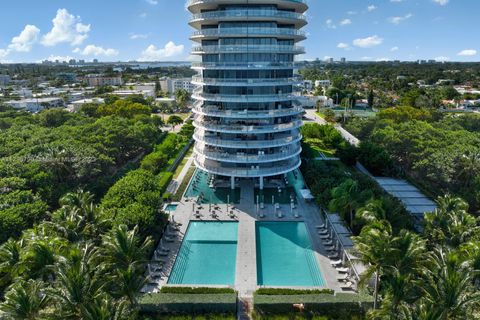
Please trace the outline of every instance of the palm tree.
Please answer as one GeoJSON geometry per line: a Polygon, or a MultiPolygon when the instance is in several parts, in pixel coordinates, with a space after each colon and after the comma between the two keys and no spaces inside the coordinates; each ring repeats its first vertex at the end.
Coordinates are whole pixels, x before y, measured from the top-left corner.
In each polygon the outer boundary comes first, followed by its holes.
{"type": "Polygon", "coordinates": [[[5,296],[5,301],[0,304],[0,311],[4,312],[0,315],[2,319],[15,320],[37,320],[42,319],[42,315],[43,311],[47,306],[49,302],[49,297],[44,293],[43,283],[33,280],[26,281],[28,282],[21,281],[13,285],[8,291],[5,296]]]}
{"type": "Polygon", "coordinates": [[[329,204],[329,210],[334,211],[341,213],[344,219],[349,218],[350,226],[353,227],[354,211],[359,205],[357,201],[357,197],[359,190],[358,182],[352,179],[348,179],[340,185],[332,190],[332,199],[329,204]]]}
{"type": "Polygon", "coordinates": [[[153,242],[149,237],[144,242],[140,242],[139,234],[137,225],[133,230],[129,231],[125,225],[120,225],[114,229],[103,238],[102,253],[108,268],[112,270],[117,269],[128,270],[132,265],[138,267],[145,262],[145,258],[153,242]]]}
{"type": "Polygon", "coordinates": [[[399,231],[408,227],[410,223],[409,218],[410,216],[403,211],[402,210],[403,206],[399,205],[395,203],[396,200],[389,197],[382,197],[380,198],[373,198],[366,203],[363,207],[357,209],[357,214],[364,220],[368,223],[371,222],[384,220],[389,221],[395,234],[398,234],[399,231]]]}
{"type": "Polygon", "coordinates": [[[0,247],[0,275],[4,276],[0,278],[0,288],[8,284],[22,273],[21,263],[21,255],[23,248],[23,241],[17,241],[10,239],[0,247]]]}
{"type": "Polygon", "coordinates": [[[99,259],[98,252],[92,244],[87,244],[81,248],[75,248],[57,264],[56,280],[52,288],[49,292],[54,302],[57,311],[56,315],[61,319],[82,319],[84,313],[88,308],[102,293],[104,282],[101,278],[101,266],[99,267],[99,259]]]}
{"type": "Polygon", "coordinates": [[[444,197],[440,197],[437,201],[439,207],[433,212],[425,214],[425,234],[430,234],[433,243],[444,244],[451,247],[457,247],[463,243],[468,242],[479,230],[476,220],[473,216],[468,213],[469,206],[466,202],[459,198],[456,198],[448,195],[444,197]]]}
{"type": "Polygon", "coordinates": [[[424,282],[421,286],[425,294],[424,303],[431,308],[438,310],[438,320],[457,319],[469,319],[473,313],[474,308],[478,308],[480,301],[480,294],[473,285],[474,273],[468,264],[455,252],[449,252],[448,249],[436,248],[432,256],[430,263],[430,267],[425,269],[424,282]]]}
{"type": "Polygon", "coordinates": [[[123,300],[115,301],[106,294],[101,296],[96,299],[91,304],[87,305],[84,311],[82,320],[120,320],[133,319],[127,316],[130,314],[131,316],[132,312],[128,307],[127,303],[123,300]]]}
{"type": "Polygon", "coordinates": [[[147,281],[143,274],[139,269],[134,266],[130,266],[127,270],[118,269],[113,272],[109,274],[113,295],[116,297],[123,297],[127,299],[132,306],[137,306],[137,296],[141,289],[146,285],[147,281]]]}
{"type": "Polygon", "coordinates": [[[355,244],[355,248],[360,255],[360,259],[367,267],[367,269],[361,277],[361,284],[368,282],[375,275],[374,294],[374,309],[377,309],[379,285],[381,276],[390,265],[389,262],[393,253],[392,244],[393,237],[391,227],[389,223],[385,221],[380,222],[375,222],[369,225],[365,226],[359,236],[352,238],[355,244]]]}

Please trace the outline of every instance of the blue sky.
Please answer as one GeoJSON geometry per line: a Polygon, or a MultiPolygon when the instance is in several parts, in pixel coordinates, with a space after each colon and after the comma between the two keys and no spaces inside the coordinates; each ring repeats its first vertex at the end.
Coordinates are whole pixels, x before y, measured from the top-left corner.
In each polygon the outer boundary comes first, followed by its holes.
{"type": "MultiPolygon", "coordinates": [[[[0,62],[34,62],[46,59],[66,59],[70,58],[90,60],[96,58],[102,61],[150,60],[167,61],[189,59],[189,51],[192,45],[188,38],[191,30],[187,23],[189,17],[184,0],[3,0],[0,12],[0,62]]],[[[308,23],[306,29],[309,39],[303,43],[307,50],[306,59],[333,57],[337,59],[344,57],[350,60],[406,60],[429,59],[460,61],[480,61],[480,46],[477,15],[480,10],[480,0],[309,0],[308,23]]]]}

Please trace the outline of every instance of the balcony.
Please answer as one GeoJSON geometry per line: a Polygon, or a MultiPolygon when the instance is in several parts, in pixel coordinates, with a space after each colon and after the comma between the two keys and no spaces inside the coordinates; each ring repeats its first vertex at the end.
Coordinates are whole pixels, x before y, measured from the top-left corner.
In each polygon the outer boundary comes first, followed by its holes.
{"type": "Polygon", "coordinates": [[[302,150],[299,145],[290,147],[284,148],[276,153],[270,154],[261,154],[261,151],[257,154],[234,153],[222,152],[212,150],[208,148],[203,148],[196,145],[195,150],[196,154],[203,155],[207,159],[221,162],[232,163],[265,163],[275,161],[281,161],[289,159],[294,157],[298,157],[302,150]]]}
{"type": "Polygon", "coordinates": [[[297,41],[305,40],[306,36],[305,32],[300,30],[283,28],[272,28],[246,27],[244,28],[233,28],[211,29],[207,29],[196,31],[193,34],[191,38],[193,40],[202,40],[207,38],[211,38],[216,39],[222,37],[245,37],[266,36],[271,37],[282,38],[286,38],[288,39],[293,38],[297,41]]]}
{"type": "Polygon", "coordinates": [[[285,174],[299,168],[301,164],[300,159],[289,161],[283,162],[279,164],[266,167],[256,166],[252,166],[248,168],[223,167],[212,161],[210,161],[201,156],[196,155],[194,159],[195,165],[199,168],[210,173],[215,174],[222,176],[232,176],[241,178],[264,177],[280,175],[285,174]]]}
{"type": "Polygon", "coordinates": [[[260,103],[277,102],[281,102],[290,101],[298,99],[300,95],[295,93],[277,94],[253,95],[239,95],[231,94],[233,95],[225,94],[212,94],[195,91],[192,95],[192,98],[201,101],[221,102],[244,103],[260,103]]]}
{"type": "Polygon", "coordinates": [[[292,108],[279,109],[271,110],[229,110],[221,109],[216,106],[201,106],[197,104],[194,106],[193,111],[194,113],[199,115],[226,118],[251,119],[271,118],[275,118],[287,116],[293,116],[305,113],[304,112],[304,108],[296,106],[292,108]]]}
{"type": "Polygon", "coordinates": [[[231,139],[223,139],[216,136],[210,136],[203,134],[200,132],[196,132],[193,137],[196,142],[197,142],[216,147],[238,149],[255,149],[270,148],[286,146],[298,143],[300,143],[303,137],[299,133],[288,135],[279,135],[276,139],[268,140],[253,140],[231,139]]]}
{"type": "Polygon", "coordinates": [[[215,132],[225,133],[240,134],[254,134],[269,133],[282,132],[297,129],[302,126],[302,121],[300,120],[293,121],[288,123],[272,125],[234,125],[236,124],[229,125],[219,124],[216,122],[199,121],[196,119],[193,123],[194,127],[208,131],[215,132]]]}
{"type": "Polygon", "coordinates": [[[192,54],[200,55],[204,54],[237,53],[280,53],[301,54],[305,54],[305,48],[301,46],[287,45],[208,45],[206,46],[200,46],[192,48],[192,54]]]}
{"type": "Polygon", "coordinates": [[[226,86],[230,86],[234,87],[243,86],[256,86],[254,87],[263,86],[277,86],[294,85],[298,85],[301,83],[301,79],[299,77],[281,78],[275,78],[261,79],[255,78],[251,79],[237,78],[205,78],[199,75],[197,75],[192,77],[192,83],[196,85],[203,85],[226,86]]]}
{"type": "Polygon", "coordinates": [[[239,70],[266,69],[270,70],[281,69],[293,69],[297,67],[298,63],[294,62],[277,62],[262,61],[258,62],[192,62],[192,69],[199,69],[222,70],[239,70]]]}
{"type": "Polygon", "coordinates": [[[281,23],[294,24],[296,28],[301,28],[307,24],[306,17],[304,14],[294,12],[277,10],[251,9],[239,9],[235,10],[213,11],[193,14],[189,24],[196,29],[201,29],[202,24],[214,24],[223,21],[243,21],[247,19],[250,21],[277,21],[281,23]]]}

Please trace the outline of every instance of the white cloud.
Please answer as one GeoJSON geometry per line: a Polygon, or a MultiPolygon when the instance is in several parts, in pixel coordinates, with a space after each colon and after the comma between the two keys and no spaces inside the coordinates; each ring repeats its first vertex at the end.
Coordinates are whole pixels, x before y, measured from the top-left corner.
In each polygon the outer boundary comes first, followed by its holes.
{"type": "Polygon", "coordinates": [[[139,17],[142,18],[146,18],[147,17],[147,13],[145,12],[143,12],[139,14],[139,17]]]}
{"type": "Polygon", "coordinates": [[[450,59],[449,57],[443,56],[438,56],[440,57],[436,57],[435,60],[438,61],[442,62],[445,61],[449,61],[450,59]]]}
{"type": "Polygon", "coordinates": [[[458,53],[459,56],[473,56],[477,55],[477,50],[471,49],[465,49],[458,53]]]}
{"type": "Polygon", "coordinates": [[[148,35],[146,34],[130,34],[130,38],[131,40],[144,39],[148,38],[148,35]]]}
{"type": "Polygon", "coordinates": [[[9,53],[9,51],[5,49],[0,49],[0,58],[2,58],[6,57],[9,53]]]}
{"type": "Polygon", "coordinates": [[[448,4],[449,2],[449,0],[433,0],[434,2],[442,6],[444,6],[448,4]]]}
{"type": "Polygon", "coordinates": [[[90,44],[91,45],[87,45],[82,51],[80,48],[76,48],[73,52],[78,53],[85,56],[102,56],[111,57],[116,56],[119,54],[118,50],[109,48],[108,49],[104,49],[103,47],[90,44]]]}
{"type": "Polygon", "coordinates": [[[350,15],[355,15],[358,13],[355,11],[348,11],[347,14],[350,15]]]}
{"type": "Polygon", "coordinates": [[[88,33],[90,32],[91,26],[87,25],[81,23],[81,19],[79,16],[75,16],[71,14],[65,9],[58,9],[56,16],[52,21],[53,27],[43,38],[41,43],[45,46],[54,46],[60,43],[69,43],[72,45],[78,45],[83,44],[84,40],[88,38],[88,33]]]}
{"type": "Polygon", "coordinates": [[[146,2],[152,5],[157,5],[158,3],[158,1],[156,0],[145,0],[146,2]]]}
{"type": "Polygon", "coordinates": [[[23,31],[17,36],[13,38],[10,45],[8,46],[8,50],[20,52],[30,52],[32,48],[33,44],[34,44],[38,41],[38,37],[40,33],[40,29],[33,25],[26,25],[23,31]]]}
{"type": "Polygon", "coordinates": [[[377,46],[381,44],[382,44],[384,39],[376,35],[368,37],[356,39],[353,41],[353,45],[362,48],[369,48],[377,46]]]}
{"type": "Polygon", "coordinates": [[[411,19],[409,18],[413,17],[413,14],[410,13],[404,16],[402,16],[390,17],[388,20],[389,22],[393,24],[397,24],[397,25],[406,20],[411,19]]]}
{"type": "Polygon", "coordinates": [[[346,43],[339,43],[337,46],[337,48],[343,49],[347,49],[351,47],[346,43]]]}
{"type": "Polygon", "coordinates": [[[158,48],[154,45],[151,45],[143,51],[139,60],[142,61],[155,61],[162,60],[168,58],[177,57],[183,53],[184,49],[184,45],[176,45],[174,42],[170,41],[162,48],[158,48]]]}
{"type": "Polygon", "coordinates": [[[374,5],[370,5],[367,7],[367,11],[370,12],[371,12],[377,9],[378,8],[374,5]]]}
{"type": "Polygon", "coordinates": [[[332,19],[327,19],[326,22],[327,28],[334,29],[336,29],[336,25],[334,24],[332,19]]]}
{"type": "Polygon", "coordinates": [[[393,47],[389,50],[392,52],[395,52],[399,50],[399,47],[397,46],[393,47]]]}
{"type": "Polygon", "coordinates": [[[68,56],[60,56],[50,55],[49,57],[44,60],[46,60],[54,62],[58,60],[60,62],[69,62],[67,61],[71,60],[75,58],[68,56]]]}
{"type": "Polygon", "coordinates": [[[378,58],[374,60],[377,62],[387,62],[392,60],[390,58],[382,57],[383,58],[378,58]]]}
{"type": "Polygon", "coordinates": [[[390,2],[395,3],[405,2],[403,1],[405,0],[390,0],[390,2]]]}
{"type": "Polygon", "coordinates": [[[345,19],[341,21],[340,24],[342,26],[344,26],[352,24],[352,23],[351,19],[345,19]]]}

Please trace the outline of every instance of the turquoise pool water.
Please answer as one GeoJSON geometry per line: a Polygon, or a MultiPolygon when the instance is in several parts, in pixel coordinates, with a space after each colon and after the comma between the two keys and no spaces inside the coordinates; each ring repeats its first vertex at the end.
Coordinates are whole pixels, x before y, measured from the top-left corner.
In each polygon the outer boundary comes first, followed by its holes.
{"type": "Polygon", "coordinates": [[[237,246],[238,223],[234,222],[190,222],[189,226],[168,282],[169,284],[202,285],[234,285],[235,281],[237,246]]]}
{"type": "Polygon", "coordinates": [[[178,206],[178,204],[169,204],[165,207],[165,211],[172,212],[176,211],[176,210],[178,206]]]}
{"type": "Polygon", "coordinates": [[[198,197],[202,194],[203,199],[202,203],[206,204],[210,203],[215,204],[225,204],[228,202],[238,204],[240,200],[240,189],[231,190],[230,188],[218,188],[214,190],[209,186],[208,177],[208,173],[197,169],[195,172],[185,193],[185,197],[198,197]]]}
{"type": "Polygon", "coordinates": [[[258,285],[270,286],[293,287],[320,287],[325,286],[325,281],[318,265],[310,242],[305,224],[302,222],[256,222],[257,271],[257,277],[258,285]]]}

